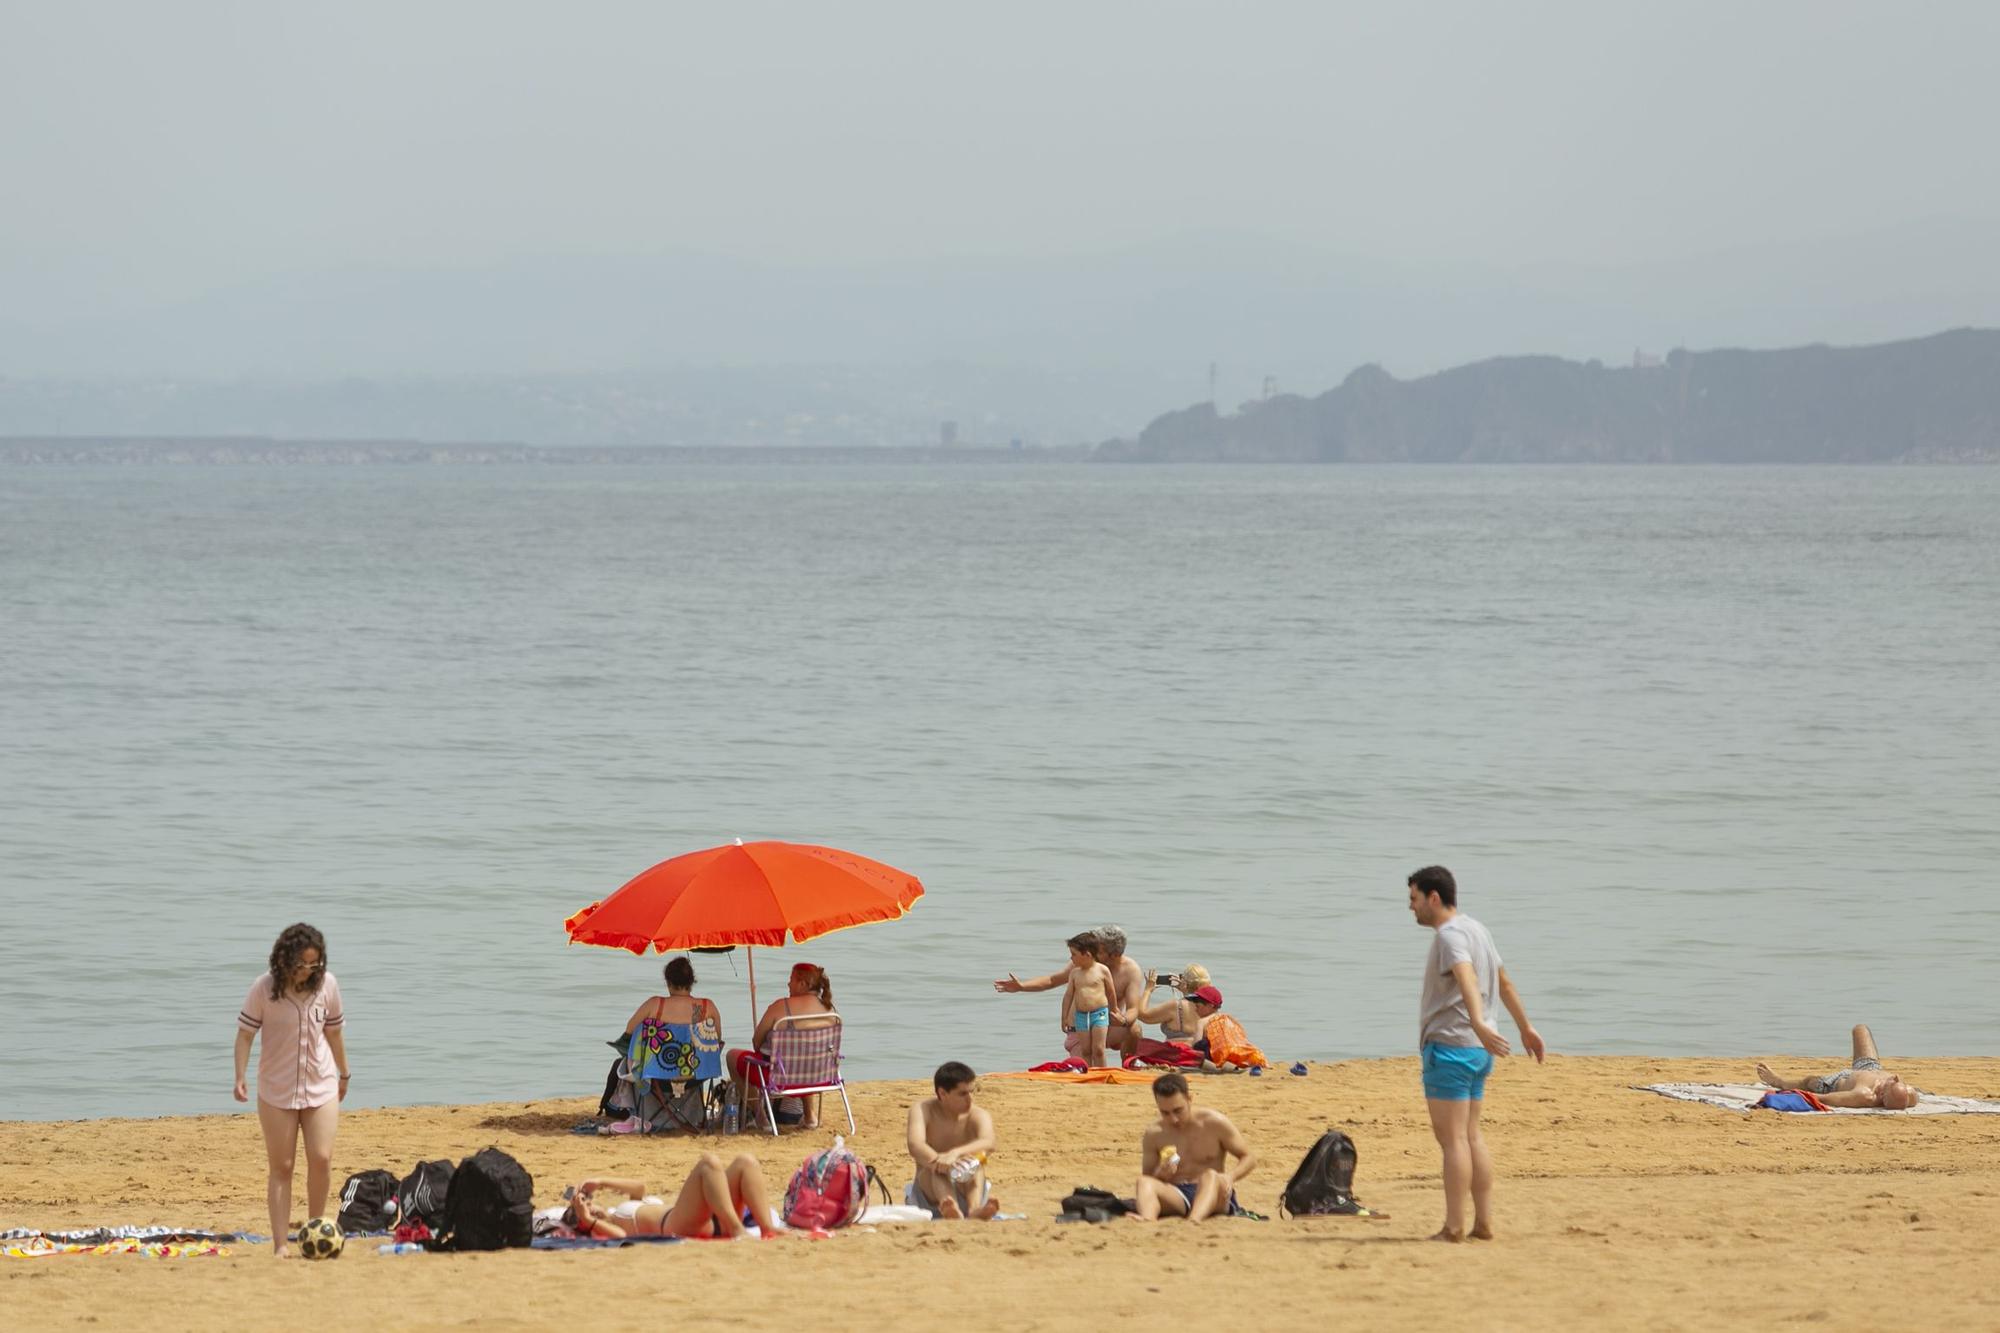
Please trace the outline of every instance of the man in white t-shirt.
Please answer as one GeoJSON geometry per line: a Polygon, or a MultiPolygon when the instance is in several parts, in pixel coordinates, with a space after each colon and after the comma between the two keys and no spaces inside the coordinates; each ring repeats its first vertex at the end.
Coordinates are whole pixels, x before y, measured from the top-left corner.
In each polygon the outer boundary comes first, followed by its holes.
{"type": "Polygon", "coordinates": [[[1473,1201],[1472,1239],[1493,1239],[1490,1208],[1494,1169],[1478,1125],[1484,1087],[1495,1058],[1510,1054],[1510,1045],[1492,1021],[1495,1011],[1503,1003],[1519,1028],[1522,1046],[1540,1063],[1546,1054],[1542,1038],[1532,1026],[1486,927],[1457,911],[1455,878],[1443,866],[1428,866],[1408,878],[1409,906],[1418,925],[1435,929],[1422,988],[1420,1042],[1424,1091],[1433,1131],[1441,1149],[1446,1208],[1445,1226],[1432,1239],[1457,1243],[1467,1237],[1463,1204],[1468,1191],[1473,1201]]]}

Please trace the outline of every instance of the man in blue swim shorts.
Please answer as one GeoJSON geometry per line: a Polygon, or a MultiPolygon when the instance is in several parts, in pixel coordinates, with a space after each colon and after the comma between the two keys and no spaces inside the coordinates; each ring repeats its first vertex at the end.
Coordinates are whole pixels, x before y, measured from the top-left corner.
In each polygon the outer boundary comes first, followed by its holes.
{"type": "Polygon", "coordinates": [[[1495,1058],[1510,1054],[1510,1045],[1490,1019],[1503,1002],[1519,1030],[1522,1046],[1540,1063],[1546,1054],[1542,1038],[1532,1025],[1485,926],[1457,911],[1455,878],[1443,866],[1429,866],[1408,878],[1409,907],[1418,925],[1435,930],[1422,989],[1420,1041],[1424,1094],[1434,1134],[1441,1148],[1446,1204],[1445,1223],[1434,1240],[1493,1239],[1490,1211],[1493,1165],[1478,1125],[1485,1085],[1495,1058]],[[1474,1210],[1470,1232],[1466,1230],[1464,1203],[1470,1192],[1474,1210]]]}

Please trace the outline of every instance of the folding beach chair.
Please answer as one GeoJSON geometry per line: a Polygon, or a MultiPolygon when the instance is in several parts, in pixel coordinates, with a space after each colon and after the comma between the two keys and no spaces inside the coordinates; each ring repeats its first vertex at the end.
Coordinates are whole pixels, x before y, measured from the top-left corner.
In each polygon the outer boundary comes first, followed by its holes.
{"type": "Polygon", "coordinates": [[[723,1088],[722,1044],[712,1023],[674,1023],[645,1019],[626,1038],[620,1071],[627,1084],[633,1112],[648,1128],[670,1131],[678,1128],[700,1133],[707,1129],[711,1104],[719,1107],[723,1088]]]}
{"type": "Polygon", "coordinates": [[[782,1017],[775,1022],[768,1036],[768,1055],[751,1055],[745,1058],[745,1090],[754,1086],[760,1095],[772,1135],[779,1133],[774,1104],[776,1098],[807,1096],[836,1090],[842,1096],[852,1134],[857,1131],[840,1069],[843,1022],[837,1013],[782,1017]]]}

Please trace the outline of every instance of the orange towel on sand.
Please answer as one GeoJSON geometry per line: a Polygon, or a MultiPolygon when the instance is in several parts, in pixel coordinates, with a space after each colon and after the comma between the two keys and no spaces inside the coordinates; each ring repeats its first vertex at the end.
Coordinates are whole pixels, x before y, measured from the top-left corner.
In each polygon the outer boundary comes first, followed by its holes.
{"type": "Polygon", "coordinates": [[[986,1075],[992,1078],[1017,1078],[1077,1084],[1151,1084],[1161,1071],[1150,1070],[1131,1070],[1115,1067],[1105,1067],[1075,1072],[1010,1071],[986,1075]]]}

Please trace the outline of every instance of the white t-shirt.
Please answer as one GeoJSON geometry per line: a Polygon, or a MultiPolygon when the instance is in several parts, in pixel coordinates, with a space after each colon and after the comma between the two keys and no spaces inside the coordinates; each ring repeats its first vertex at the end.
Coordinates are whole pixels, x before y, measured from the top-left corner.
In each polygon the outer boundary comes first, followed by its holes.
{"type": "Polygon", "coordinates": [[[1490,1024],[1497,1022],[1499,1010],[1498,977],[1502,961],[1486,926],[1460,913],[1436,929],[1426,965],[1420,1008],[1420,1045],[1435,1044],[1464,1047],[1481,1045],[1452,969],[1459,962],[1470,962],[1474,968],[1485,1020],[1490,1024]]]}

